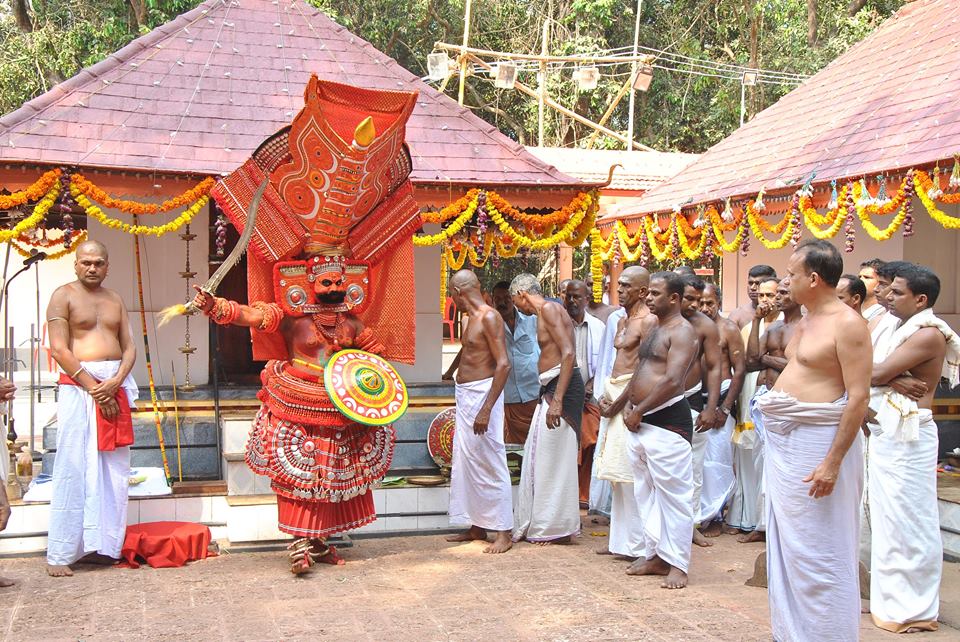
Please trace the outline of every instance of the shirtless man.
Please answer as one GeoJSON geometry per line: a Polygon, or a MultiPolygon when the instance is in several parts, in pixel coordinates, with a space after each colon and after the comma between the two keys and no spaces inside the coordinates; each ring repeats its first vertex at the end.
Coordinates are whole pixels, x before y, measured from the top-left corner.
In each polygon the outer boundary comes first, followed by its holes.
{"type": "MultiPolygon", "coordinates": [[[[691,407],[697,414],[695,421],[695,431],[692,437],[693,486],[693,508],[695,521],[699,520],[700,504],[703,481],[703,470],[708,436],[706,431],[723,426],[727,415],[718,415],[721,380],[721,365],[720,340],[716,324],[699,309],[702,294],[706,284],[696,276],[686,276],[684,280],[684,292],[680,313],[694,327],[699,339],[698,353],[686,375],[685,390],[691,407]],[[700,390],[706,381],[706,400],[700,390]]],[[[711,542],[704,537],[698,529],[694,528],[692,541],[700,547],[713,546],[711,542]]]]}
{"type": "Polygon", "coordinates": [[[931,271],[918,265],[900,269],[885,293],[888,311],[901,322],[887,341],[875,347],[870,408],[876,412],[869,444],[869,504],[871,520],[871,576],[870,609],[875,625],[892,633],[936,630],[939,611],[939,591],[942,568],[942,543],[940,539],[936,476],[933,471],[938,457],[938,430],[931,411],[933,399],[941,378],[945,376],[953,387],[960,383],[956,364],[960,356],[960,337],[945,323],[933,314],[932,308],[940,292],[939,278],[931,271]]]}
{"type": "Polygon", "coordinates": [[[628,403],[624,409],[624,422],[629,431],[628,448],[634,471],[635,494],[639,512],[645,520],[643,557],[632,564],[626,572],[631,575],[663,575],[662,588],[677,589],[686,587],[694,528],[692,455],[691,444],[693,425],[689,405],[684,395],[686,375],[698,352],[699,338],[694,328],[680,313],[685,284],[681,276],[672,272],[660,272],[652,275],[646,302],[658,321],[657,328],[644,339],[639,349],[639,363],[628,387],[628,403]]]}
{"type": "Polygon", "coordinates": [[[731,415],[743,385],[746,373],[745,348],[740,329],[736,323],[720,315],[722,293],[716,284],[707,283],[700,300],[700,310],[717,325],[721,358],[721,395],[718,412],[724,416],[723,432],[718,434],[708,433],[709,439],[705,461],[704,486],[701,505],[706,506],[715,495],[719,506],[716,513],[702,516],[707,520],[718,517],[700,532],[706,537],[717,537],[721,533],[722,523],[719,519],[732,485],[735,481],[732,468],[732,450],[730,446],[730,438],[735,420],[731,415]],[[716,476],[707,473],[715,470],[716,476]]]}
{"type": "Polygon", "coordinates": [[[762,264],[751,267],[749,271],[747,280],[749,301],[745,304],[737,308],[729,314],[728,318],[737,323],[741,329],[749,325],[754,317],[754,311],[758,304],[758,294],[760,283],[769,278],[777,279],[776,271],[771,266],[762,264]]]}
{"type": "Polygon", "coordinates": [[[496,533],[494,542],[483,549],[485,553],[504,553],[512,547],[512,489],[503,437],[504,421],[502,392],[511,368],[507,354],[503,321],[495,309],[485,303],[479,281],[474,273],[468,270],[460,270],[450,280],[451,295],[459,309],[466,311],[473,320],[461,337],[462,348],[456,383],[456,427],[454,438],[448,514],[452,525],[470,525],[465,532],[447,537],[448,542],[486,540],[488,530],[496,533]]]}
{"type": "Polygon", "coordinates": [[[863,302],[866,298],[867,294],[867,290],[864,282],[856,275],[846,274],[840,277],[837,287],[837,294],[839,300],[853,309],[859,314],[863,314],[863,302]]]}
{"type": "Polygon", "coordinates": [[[621,559],[633,561],[642,555],[644,549],[643,518],[639,513],[634,491],[633,473],[627,450],[626,433],[622,412],[628,400],[627,388],[638,363],[638,350],[642,340],[656,328],[657,320],[645,303],[649,284],[649,272],[639,265],[625,268],[618,280],[618,296],[628,315],[618,320],[613,345],[615,353],[611,375],[604,385],[604,392],[599,401],[601,412],[601,435],[604,443],[598,443],[596,469],[598,478],[611,482],[610,535],[608,549],[598,551],[598,554],[611,554],[621,559]]]}
{"type": "Polygon", "coordinates": [[[47,309],[51,354],[65,374],[61,376],[57,414],[57,448],[54,466],[47,557],[47,573],[56,577],[73,575],[70,565],[80,560],[98,563],[113,563],[120,557],[127,521],[128,482],[130,461],[129,445],[133,442],[132,426],[128,435],[118,428],[115,441],[108,444],[98,437],[98,418],[95,406],[106,421],[129,419],[129,409],[137,398],[138,390],[130,374],[135,362],[136,348],[130,333],[128,314],[120,295],[100,285],[107,276],[109,264],[107,249],[102,243],[90,240],[77,247],[75,262],[77,280],[55,289],[47,309]],[[99,499],[87,497],[88,493],[96,493],[99,499]]]}
{"type": "Polygon", "coordinates": [[[858,577],[859,522],[864,462],[859,432],[867,411],[872,354],[869,334],[862,318],[837,298],[835,288],[844,267],[839,250],[827,241],[815,240],[802,243],[788,260],[787,279],[792,300],[807,308],[808,314],[800,321],[786,350],[787,363],[773,389],[755,400],[763,419],[765,436],[765,484],[770,507],[767,528],[768,593],[774,639],[855,639],[859,638],[860,596],[858,577]],[[823,582],[824,573],[829,573],[830,582],[823,582]]]}
{"type": "Polygon", "coordinates": [[[772,310],[779,310],[784,317],[769,324],[761,337],[759,331],[760,319],[771,316],[765,313],[768,303],[759,303],[747,345],[747,369],[760,369],[758,380],[758,387],[765,386],[771,389],[786,364],[785,350],[802,316],[802,309],[791,297],[785,278],[777,287],[776,299],[772,310]]]}
{"type": "Polygon", "coordinates": [[[526,442],[515,514],[513,541],[524,539],[539,545],[569,543],[580,528],[579,495],[577,468],[578,444],[585,394],[584,382],[575,363],[575,345],[573,325],[563,305],[545,299],[536,276],[521,273],[511,281],[510,293],[518,310],[525,314],[535,314],[537,318],[537,337],[540,348],[538,367],[543,393],[540,405],[535,413],[526,442]]]}
{"type": "MultiPolygon", "coordinates": [[[[618,309],[617,306],[610,305],[602,301],[594,301],[592,294],[592,281],[588,278],[585,282],[589,295],[587,299],[587,311],[597,318],[606,323],[612,313],[618,309]]],[[[605,294],[608,287],[608,276],[604,276],[604,285],[603,289],[605,294]]]]}

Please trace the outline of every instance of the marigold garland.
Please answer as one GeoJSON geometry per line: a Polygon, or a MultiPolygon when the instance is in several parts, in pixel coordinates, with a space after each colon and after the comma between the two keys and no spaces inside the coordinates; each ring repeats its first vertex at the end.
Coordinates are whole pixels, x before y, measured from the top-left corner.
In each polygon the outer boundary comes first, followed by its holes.
{"type": "Polygon", "coordinates": [[[422,212],[421,216],[425,223],[441,224],[446,222],[461,215],[471,202],[476,200],[479,190],[475,189],[471,189],[462,197],[456,201],[444,207],[438,212],[422,212]]]}
{"type": "Polygon", "coordinates": [[[206,206],[209,200],[208,196],[202,197],[173,220],[165,224],[156,226],[134,225],[109,217],[99,207],[95,205],[83,194],[78,190],[74,192],[72,187],[70,188],[77,202],[85,211],[88,217],[94,218],[107,227],[135,235],[149,235],[159,237],[172,232],[189,223],[196,215],[201,210],[206,206]]]}
{"type": "MultiPolygon", "coordinates": [[[[73,253],[80,244],[87,240],[88,236],[86,230],[75,235],[71,241],[60,250],[52,253],[48,252],[46,260],[54,260],[73,253]]],[[[28,258],[33,255],[28,248],[21,245],[16,241],[11,239],[10,243],[17,252],[24,258],[28,258]]],[[[52,247],[49,245],[46,247],[52,247]]]]}
{"type": "Polygon", "coordinates": [[[677,238],[682,254],[690,260],[696,261],[702,257],[708,245],[709,237],[706,228],[702,228],[698,231],[693,230],[684,215],[678,213],[675,217],[675,223],[677,238]],[[689,241],[689,237],[699,233],[699,238],[695,247],[691,247],[689,241]]]}
{"type": "Polygon", "coordinates": [[[932,182],[929,176],[923,171],[916,170],[914,173],[918,189],[915,189],[916,195],[920,200],[931,217],[944,228],[954,230],[960,229],[960,218],[955,217],[948,215],[937,208],[935,203],[929,195],[928,191],[932,186],[932,182]]]}
{"type": "Polygon", "coordinates": [[[60,183],[58,179],[52,185],[40,201],[35,206],[31,214],[22,220],[9,230],[0,231],[0,242],[8,242],[26,232],[33,229],[43,221],[49,211],[56,201],[60,193],[60,183]]]}
{"type": "Polygon", "coordinates": [[[794,234],[796,220],[792,213],[788,212],[784,219],[787,223],[779,238],[772,240],[768,240],[765,236],[758,221],[760,215],[754,211],[754,203],[748,202],[745,207],[747,220],[754,236],[762,243],[765,248],[773,250],[780,249],[786,246],[794,234]]]}
{"type": "Polygon", "coordinates": [[[0,210],[5,210],[14,208],[37,200],[41,198],[51,190],[55,182],[58,182],[62,173],[60,169],[54,169],[44,173],[32,184],[23,190],[18,191],[7,195],[0,195],[0,210]]]}
{"type": "Polygon", "coordinates": [[[432,235],[414,235],[413,240],[413,244],[420,247],[437,245],[448,241],[463,230],[469,220],[473,217],[478,205],[477,200],[473,198],[464,209],[449,226],[443,229],[439,233],[432,235]]]}
{"type": "Polygon", "coordinates": [[[206,178],[194,187],[175,197],[167,200],[160,204],[152,203],[143,203],[136,201],[112,198],[104,191],[80,174],[76,173],[71,175],[70,189],[75,198],[80,194],[108,209],[116,209],[129,214],[138,215],[155,214],[172,211],[195,203],[208,195],[215,182],[211,177],[206,178]]]}

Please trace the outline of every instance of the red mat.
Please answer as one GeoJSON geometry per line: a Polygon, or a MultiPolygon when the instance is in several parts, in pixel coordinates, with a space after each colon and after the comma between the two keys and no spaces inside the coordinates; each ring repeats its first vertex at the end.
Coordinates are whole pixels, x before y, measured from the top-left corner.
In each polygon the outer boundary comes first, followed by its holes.
{"type": "Polygon", "coordinates": [[[207,551],[211,540],[211,534],[208,527],[201,524],[186,522],[163,521],[136,524],[127,527],[121,555],[126,567],[137,568],[144,562],[154,568],[163,568],[180,567],[191,561],[200,560],[214,555],[207,551]]]}

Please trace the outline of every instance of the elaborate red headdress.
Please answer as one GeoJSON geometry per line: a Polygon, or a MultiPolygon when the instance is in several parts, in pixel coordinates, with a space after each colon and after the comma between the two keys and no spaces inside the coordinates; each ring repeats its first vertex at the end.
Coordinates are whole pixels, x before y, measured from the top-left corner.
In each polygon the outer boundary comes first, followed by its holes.
{"type": "MultiPolygon", "coordinates": [[[[304,107],[289,126],[266,140],[243,165],[216,185],[211,194],[236,229],[244,229],[247,209],[259,184],[269,178],[257,215],[248,262],[248,301],[277,301],[289,315],[309,313],[313,308],[311,283],[321,271],[340,270],[348,296],[340,309],[354,311],[386,347],[389,359],[413,364],[415,321],[412,235],[421,225],[419,209],[412,195],[410,155],[404,142],[405,124],[416,103],[416,92],[371,90],[320,80],[314,75],[306,86],[304,107]],[[360,135],[373,129],[376,136],[360,135]]],[[[253,332],[254,359],[286,358],[286,348],[280,335],[253,332]]]]}

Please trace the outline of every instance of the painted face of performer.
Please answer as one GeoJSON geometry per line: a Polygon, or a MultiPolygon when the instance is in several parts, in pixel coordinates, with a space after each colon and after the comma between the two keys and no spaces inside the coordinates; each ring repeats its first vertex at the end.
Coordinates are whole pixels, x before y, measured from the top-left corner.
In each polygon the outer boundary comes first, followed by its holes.
{"type": "Polygon", "coordinates": [[[697,311],[699,311],[701,302],[701,293],[691,286],[687,285],[684,289],[684,293],[681,303],[681,313],[684,317],[689,319],[697,311]]]}
{"type": "Polygon", "coordinates": [[[329,265],[315,275],[314,286],[315,293],[319,302],[325,304],[337,305],[344,301],[346,292],[345,284],[345,280],[342,268],[338,265],[329,265]]]}

